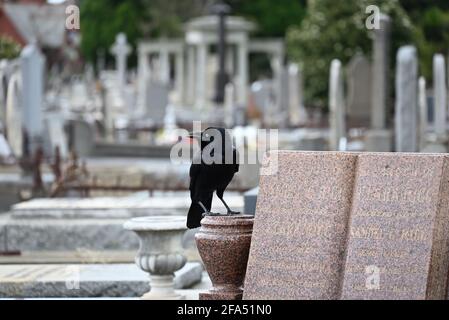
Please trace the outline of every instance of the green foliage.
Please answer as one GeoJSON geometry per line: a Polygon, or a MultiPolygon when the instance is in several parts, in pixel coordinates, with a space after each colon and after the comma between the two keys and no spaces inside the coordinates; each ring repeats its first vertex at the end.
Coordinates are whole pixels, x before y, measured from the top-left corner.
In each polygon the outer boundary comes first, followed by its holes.
{"type": "Polygon", "coordinates": [[[401,0],[402,5],[409,14],[416,28],[415,40],[419,53],[421,70],[422,74],[428,79],[432,79],[432,67],[433,55],[436,53],[446,54],[449,50],[449,1],[443,0],[428,0],[424,1],[414,0],[401,0]]]}
{"type": "Polygon", "coordinates": [[[17,58],[20,54],[21,50],[21,46],[12,39],[8,37],[4,36],[0,36],[0,59],[13,59],[17,58]]]}
{"type": "Polygon", "coordinates": [[[232,9],[234,15],[241,15],[253,20],[257,23],[259,29],[258,30],[257,35],[269,37],[281,37],[285,36],[286,30],[292,26],[299,26],[306,13],[305,6],[305,0],[259,0],[255,1],[241,0],[228,0],[227,3],[231,5],[232,9]]]}
{"type": "Polygon", "coordinates": [[[397,0],[351,0],[339,1],[337,6],[334,0],[314,0],[309,7],[307,15],[300,27],[292,27],[288,33],[288,51],[291,58],[301,63],[303,67],[306,99],[306,103],[311,106],[316,106],[325,108],[327,103],[329,68],[332,59],[339,58],[345,65],[358,52],[363,52],[369,57],[371,53],[371,46],[370,33],[365,26],[365,22],[368,16],[365,12],[367,6],[374,4],[379,6],[382,12],[391,16],[393,21],[392,34],[393,43],[392,58],[392,66],[394,62],[394,57],[397,47],[413,40],[413,28],[408,17],[397,0]]]}
{"type": "Polygon", "coordinates": [[[81,4],[81,28],[82,36],[81,49],[86,59],[95,63],[99,50],[108,53],[115,40],[116,35],[122,31],[126,34],[130,43],[135,46],[137,41],[142,35],[141,25],[140,23],[144,17],[145,13],[143,2],[142,0],[125,1],[111,0],[84,0],[81,4]]]}

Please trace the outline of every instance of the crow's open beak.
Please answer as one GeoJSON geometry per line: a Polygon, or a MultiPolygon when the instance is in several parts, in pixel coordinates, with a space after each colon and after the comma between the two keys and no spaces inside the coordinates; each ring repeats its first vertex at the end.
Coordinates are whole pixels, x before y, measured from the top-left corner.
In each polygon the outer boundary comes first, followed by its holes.
{"type": "Polygon", "coordinates": [[[199,133],[194,133],[192,132],[188,134],[186,138],[189,143],[194,143],[196,141],[200,141],[201,139],[201,134],[199,133]]]}
{"type": "Polygon", "coordinates": [[[200,140],[201,138],[201,133],[195,133],[191,132],[190,134],[189,132],[188,138],[193,139],[195,139],[200,140]]]}

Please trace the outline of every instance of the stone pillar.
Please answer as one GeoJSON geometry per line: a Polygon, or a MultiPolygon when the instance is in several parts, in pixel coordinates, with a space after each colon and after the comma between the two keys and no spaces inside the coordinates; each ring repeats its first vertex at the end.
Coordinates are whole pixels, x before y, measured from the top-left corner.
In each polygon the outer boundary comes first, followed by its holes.
{"type": "Polygon", "coordinates": [[[186,100],[188,104],[194,104],[195,100],[195,90],[196,76],[195,71],[196,73],[195,56],[195,48],[194,46],[190,46],[188,47],[187,56],[187,80],[188,78],[187,85],[186,100]]]}
{"type": "Polygon", "coordinates": [[[371,120],[371,129],[367,132],[365,144],[366,151],[381,152],[391,152],[393,136],[391,131],[386,128],[386,118],[389,110],[388,106],[389,92],[388,87],[389,71],[390,33],[391,19],[386,15],[382,14],[380,18],[380,29],[374,30],[373,51],[372,85],[371,120]]]}
{"type": "Polygon", "coordinates": [[[22,81],[20,72],[17,71],[12,74],[10,78],[8,83],[6,107],[6,133],[8,142],[10,146],[15,157],[19,158],[23,156],[23,119],[24,115],[23,110],[23,105],[20,104],[21,93],[22,89],[21,87],[22,81]]]}
{"type": "Polygon", "coordinates": [[[446,122],[447,114],[447,98],[446,73],[445,60],[443,55],[439,54],[434,56],[433,65],[434,81],[434,85],[435,125],[435,134],[437,135],[438,139],[445,140],[447,135],[446,128],[447,120],[446,122]]]}
{"type": "Polygon", "coordinates": [[[228,75],[229,73],[230,80],[231,82],[234,78],[235,68],[235,62],[234,49],[232,45],[228,45],[226,57],[227,61],[226,63],[227,71],[228,75]]]}
{"type": "Polygon", "coordinates": [[[165,84],[168,85],[170,82],[170,64],[169,53],[167,49],[166,48],[162,48],[160,52],[159,58],[160,64],[160,81],[165,84]]]}
{"type": "Polygon", "coordinates": [[[184,77],[184,51],[180,51],[176,53],[176,64],[175,75],[176,79],[175,84],[176,86],[176,90],[178,94],[178,98],[180,103],[184,103],[185,99],[184,77]]]}
{"type": "Polygon", "coordinates": [[[280,117],[282,113],[282,98],[281,96],[283,91],[282,84],[283,70],[282,59],[278,55],[274,55],[271,59],[271,67],[273,71],[273,88],[275,100],[274,101],[274,105],[272,105],[269,114],[270,124],[276,126],[280,126],[280,117]]]}
{"type": "Polygon", "coordinates": [[[418,71],[417,51],[415,47],[411,46],[405,46],[400,48],[397,54],[396,75],[396,93],[395,116],[395,126],[396,152],[414,152],[418,151],[418,111],[417,107],[418,71]]]}
{"type": "Polygon", "coordinates": [[[201,221],[201,228],[195,237],[198,249],[203,262],[213,284],[213,288],[208,293],[200,293],[200,300],[241,300],[243,296],[243,284],[246,272],[252,233],[254,217],[247,215],[235,215],[233,216],[208,216],[201,221]]]}
{"type": "Polygon", "coordinates": [[[23,49],[20,58],[21,63],[22,85],[22,94],[23,116],[24,121],[23,126],[28,136],[29,148],[30,153],[34,154],[37,149],[42,146],[43,132],[43,115],[44,81],[44,73],[45,59],[40,50],[35,44],[30,44],[23,49]]]}
{"type": "Polygon", "coordinates": [[[237,97],[237,101],[239,105],[246,107],[247,103],[248,95],[248,85],[249,81],[248,78],[249,74],[248,53],[248,46],[247,39],[243,40],[238,46],[238,76],[237,97]]]}
{"type": "Polygon", "coordinates": [[[381,15],[380,25],[380,29],[374,31],[373,54],[373,85],[372,106],[371,125],[372,129],[384,129],[386,126],[386,116],[388,109],[388,98],[389,94],[388,85],[389,74],[390,32],[391,19],[385,15],[381,15]]]}
{"type": "Polygon", "coordinates": [[[225,101],[224,106],[225,110],[224,121],[226,128],[230,129],[233,128],[234,124],[235,104],[235,93],[234,86],[232,83],[228,83],[225,88],[225,101]]]}
{"type": "Polygon", "coordinates": [[[138,88],[139,92],[138,99],[138,112],[142,114],[145,113],[147,107],[146,94],[147,87],[147,83],[151,77],[151,71],[149,61],[149,57],[147,53],[141,50],[140,49],[138,59],[138,78],[139,83],[138,88]]]}
{"type": "Polygon", "coordinates": [[[290,126],[298,126],[307,122],[307,113],[304,106],[302,78],[299,66],[293,63],[288,66],[288,75],[289,97],[288,101],[289,107],[289,122],[290,126]]]}
{"type": "Polygon", "coordinates": [[[206,69],[208,58],[208,46],[204,43],[202,43],[197,46],[197,57],[196,64],[197,68],[196,77],[196,101],[195,106],[200,110],[204,109],[206,105],[206,99],[207,101],[206,92],[207,92],[206,87],[206,69]]]}
{"type": "Polygon", "coordinates": [[[140,248],[135,260],[138,267],[150,274],[150,279],[151,291],[144,295],[141,299],[154,300],[175,300],[185,298],[174,291],[174,272],[181,269],[186,263],[186,258],[183,253],[182,243],[182,239],[186,229],[186,218],[181,216],[156,216],[154,217],[136,218],[125,223],[124,228],[133,231],[138,235],[140,242],[140,248]]]}
{"type": "Polygon", "coordinates": [[[329,102],[330,114],[330,149],[334,151],[346,151],[341,148],[340,144],[342,140],[346,135],[345,113],[344,98],[344,94],[343,79],[341,63],[339,60],[336,59],[331,62],[330,77],[329,102]]]}
{"type": "Polygon", "coordinates": [[[420,141],[420,151],[424,150],[427,144],[427,138],[428,116],[428,110],[427,97],[426,80],[423,76],[419,78],[418,101],[419,107],[419,111],[420,135],[419,133],[420,141]]]}

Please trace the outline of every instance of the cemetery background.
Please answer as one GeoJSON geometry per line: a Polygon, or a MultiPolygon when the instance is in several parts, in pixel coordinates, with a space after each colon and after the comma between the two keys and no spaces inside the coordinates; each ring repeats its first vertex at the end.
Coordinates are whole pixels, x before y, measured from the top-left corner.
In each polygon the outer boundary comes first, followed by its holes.
{"type": "MultiPolygon", "coordinates": [[[[106,0],[63,1],[59,4],[47,4],[45,0],[0,2],[0,213],[0,297],[139,297],[148,291],[148,273],[155,273],[143,263],[133,264],[140,238],[122,226],[130,219],[147,216],[140,224],[149,230],[157,229],[159,215],[173,221],[170,227],[180,231],[179,218],[185,216],[190,205],[188,165],[174,165],[169,161],[170,150],[178,140],[175,128],[192,129],[192,121],[201,121],[203,126],[222,126],[233,129],[236,141],[244,141],[245,152],[255,152],[254,139],[259,128],[279,130],[279,149],[297,151],[448,153],[447,135],[449,24],[449,5],[444,1],[429,1],[423,4],[406,1],[374,1],[381,11],[378,29],[368,30],[365,23],[368,15],[364,10],[372,3],[364,0],[351,0],[334,7],[326,0],[292,1],[226,1],[233,9],[226,21],[225,70],[229,78],[222,99],[216,99],[216,75],[220,67],[218,17],[210,10],[213,0],[159,1],[123,1],[119,4],[106,0]],[[68,30],[66,7],[74,4],[81,8],[81,30],[68,30]]],[[[187,231],[182,238],[182,255],[188,261],[163,272],[175,272],[174,285],[178,293],[193,299],[211,286],[193,240],[195,231],[187,231]]],[[[259,180],[259,165],[243,165],[226,199],[234,210],[255,214],[259,180]]],[[[353,278],[340,274],[329,280],[330,292],[300,295],[304,298],[338,298],[335,281],[343,281],[342,298],[360,298],[351,289],[353,278]]],[[[247,298],[273,298],[259,282],[262,278],[250,263],[247,298]]],[[[278,196],[267,195],[267,181],[257,210],[262,217],[278,196]]],[[[249,261],[257,265],[259,257],[256,244],[249,261]]],[[[128,223],[127,229],[139,233],[139,224],[128,223]]],[[[263,237],[259,226],[255,231],[256,239],[263,237]]],[[[405,298],[424,297],[416,292],[405,298]]],[[[427,160],[437,165],[442,158],[427,160]]],[[[350,250],[356,250],[356,244],[349,242],[350,250]]],[[[442,297],[437,287],[433,296],[442,297]]],[[[277,297],[292,298],[285,292],[277,297]]],[[[303,161],[299,152],[294,161],[303,161]]],[[[214,211],[226,210],[218,204],[214,211]]],[[[159,282],[153,278],[153,291],[159,282]]]]}

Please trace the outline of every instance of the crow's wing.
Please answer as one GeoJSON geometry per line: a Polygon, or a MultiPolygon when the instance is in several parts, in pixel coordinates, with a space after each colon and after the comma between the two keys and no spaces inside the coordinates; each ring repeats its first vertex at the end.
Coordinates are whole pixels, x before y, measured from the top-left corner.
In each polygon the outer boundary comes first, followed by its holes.
{"type": "Polygon", "coordinates": [[[233,148],[233,161],[234,171],[235,173],[239,172],[239,154],[236,148],[234,146],[233,148]]]}
{"type": "Polygon", "coordinates": [[[191,193],[191,197],[193,201],[196,185],[197,179],[200,173],[201,169],[201,163],[197,161],[198,159],[198,155],[196,155],[193,160],[192,164],[190,168],[189,174],[190,178],[190,184],[189,189],[191,193]]]}

